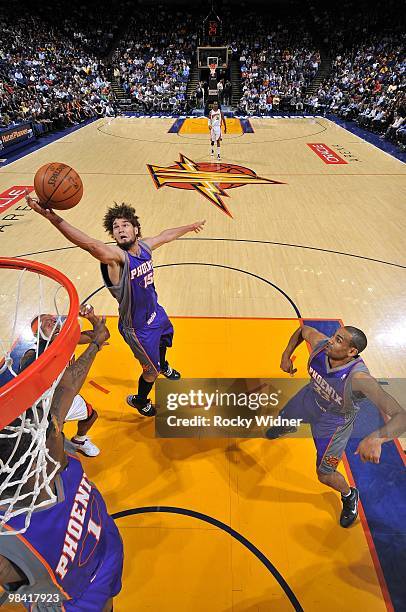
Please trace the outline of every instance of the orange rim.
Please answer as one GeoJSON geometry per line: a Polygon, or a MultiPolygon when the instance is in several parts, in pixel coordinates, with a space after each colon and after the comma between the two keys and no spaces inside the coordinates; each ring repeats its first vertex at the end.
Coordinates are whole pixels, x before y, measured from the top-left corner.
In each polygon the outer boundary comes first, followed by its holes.
{"type": "Polygon", "coordinates": [[[1,257],[0,262],[0,268],[20,270],[26,269],[31,272],[35,272],[54,280],[64,287],[68,294],[70,301],[70,305],[66,320],[59,334],[46,351],[41,354],[27,369],[0,388],[0,430],[30,407],[53,383],[69,361],[75,349],[80,336],[80,328],[78,320],[79,300],[77,292],[72,282],[61,272],[51,267],[41,263],[29,260],[1,257]]]}

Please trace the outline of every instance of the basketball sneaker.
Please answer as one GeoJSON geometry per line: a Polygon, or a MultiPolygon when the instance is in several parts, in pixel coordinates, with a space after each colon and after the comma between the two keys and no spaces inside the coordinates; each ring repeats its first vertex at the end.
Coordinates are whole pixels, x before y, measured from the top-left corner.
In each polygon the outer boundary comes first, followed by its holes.
{"type": "Polygon", "coordinates": [[[341,499],[343,506],[340,518],[340,525],[345,528],[349,527],[356,519],[358,515],[358,510],[359,492],[357,488],[351,487],[351,491],[350,495],[346,496],[341,495],[341,499]]]}
{"type": "Polygon", "coordinates": [[[217,155],[217,160],[220,161],[221,159],[220,155],[217,155]]]}
{"type": "Polygon", "coordinates": [[[95,457],[100,453],[100,449],[87,437],[86,440],[82,441],[77,440],[74,436],[71,441],[76,450],[89,457],[95,457]]]}
{"type": "Polygon", "coordinates": [[[155,408],[152,403],[150,399],[145,400],[139,399],[137,395],[129,395],[126,399],[127,403],[132,407],[136,409],[142,416],[150,417],[155,416],[156,412],[155,408]]]}
{"type": "Polygon", "coordinates": [[[297,427],[293,426],[274,426],[270,428],[265,432],[265,437],[270,440],[276,439],[283,436],[291,433],[295,433],[297,431],[297,427]]]}
{"type": "Polygon", "coordinates": [[[181,378],[181,374],[177,371],[174,368],[173,370],[167,361],[165,368],[160,372],[168,379],[173,380],[177,380],[181,378]]]}

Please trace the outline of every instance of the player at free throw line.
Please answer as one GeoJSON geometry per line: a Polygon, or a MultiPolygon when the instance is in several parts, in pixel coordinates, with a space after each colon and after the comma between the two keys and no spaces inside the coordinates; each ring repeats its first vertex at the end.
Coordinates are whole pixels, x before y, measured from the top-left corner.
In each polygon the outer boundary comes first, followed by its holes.
{"type": "MultiPolygon", "coordinates": [[[[363,462],[379,463],[382,444],[402,434],[406,429],[406,412],[397,401],[383,390],[375,378],[371,376],[363,360],[359,355],[367,345],[367,338],[360,329],[350,326],[340,327],[330,338],[309,326],[302,326],[292,335],[281,359],[281,369],[292,375],[296,372],[291,357],[295,349],[305,340],[309,343],[312,350],[308,363],[308,369],[311,381],[292,398],[279,413],[282,418],[299,419],[311,424],[311,430],[317,452],[316,467],[318,479],[324,484],[341,493],[343,507],[339,523],[343,527],[349,527],[357,518],[359,493],[357,489],[349,486],[342,474],[337,471],[337,467],[344,453],[352,432],[357,413],[362,407],[360,400],[367,398],[383,413],[391,417],[384,426],[363,438],[359,444],[356,452],[363,462]]],[[[292,432],[296,428],[287,426],[274,426],[266,431],[266,437],[271,440],[292,432]]]]}
{"type": "Polygon", "coordinates": [[[226,124],[224,116],[216,101],[215,101],[209,115],[208,123],[210,132],[211,144],[211,156],[214,156],[214,144],[216,141],[217,147],[217,159],[220,160],[220,145],[222,138],[222,133],[221,129],[224,125],[224,133],[226,133],[226,124]]]}
{"type": "Polygon", "coordinates": [[[109,208],[104,218],[104,228],[116,241],[116,246],[106,244],[89,236],[63,219],[52,210],[43,208],[38,202],[27,196],[27,201],[32,209],[47,219],[71,242],[89,253],[100,262],[104,281],[106,286],[119,303],[119,330],[124,339],[143,368],[143,372],[139,377],[137,394],[128,396],[126,401],[142,415],[150,417],[156,414],[155,408],[148,396],[159,373],[174,381],[180,378],[180,373],[171,368],[166,359],[166,349],[172,345],[174,329],[166,313],[158,301],[155,286],[151,252],[161,246],[173,241],[190,232],[200,232],[205,224],[204,220],[185,226],[164,230],[157,236],[141,240],[141,228],[139,219],[132,207],[124,203],[115,205],[109,208]]]}

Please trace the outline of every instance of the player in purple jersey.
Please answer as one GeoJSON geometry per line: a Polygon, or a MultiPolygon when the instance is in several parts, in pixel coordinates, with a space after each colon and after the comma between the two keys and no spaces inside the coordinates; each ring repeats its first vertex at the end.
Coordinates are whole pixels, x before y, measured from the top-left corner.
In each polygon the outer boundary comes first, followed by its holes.
{"type": "MultiPolygon", "coordinates": [[[[60,463],[59,471],[50,482],[50,486],[56,496],[56,501],[51,500],[47,489],[43,487],[37,499],[43,506],[33,511],[28,527],[22,535],[15,532],[24,527],[25,517],[23,509],[21,514],[15,513],[0,529],[0,584],[5,590],[11,601],[20,601],[30,610],[41,612],[77,612],[81,610],[88,612],[110,612],[112,608],[112,599],[121,589],[123,554],[122,540],[113,520],[108,513],[103,499],[96,487],[89,481],[77,457],[65,453],[62,429],[65,418],[74,398],[80,390],[97,353],[110,336],[103,319],[98,319],[93,313],[88,316],[84,313],[93,325],[93,337],[88,347],[76,361],[66,369],[54,393],[50,410],[50,419],[47,432],[48,470],[52,470],[51,460],[60,463]]],[[[17,490],[20,480],[24,478],[29,458],[26,451],[31,442],[31,436],[22,430],[17,448],[11,437],[0,437],[0,459],[1,465],[15,461],[14,480],[6,490],[8,495],[12,495],[12,486],[17,490]]],[[[19,493],[22,503],[27,505],[27,497],[39,483],[31,477],[27,479],[19,493]]],[[[0,498],[0,515],[4,515],[7,509],[0,498]]],[[[8,476],[6,471],[0,474],[0,482],[8,476]]],[[[31,418],[29,409],[25,418],[31,418]]]]}
{"type": "MultiPolygon", "coordinates": [[[[391,396],[387,394],[370,374],[359,354],[365,349],[367,342],[365,334],[357,328],[350,326],[340,327],[331,338],[308,326],[302,326],[293,334],[282,356],[280,369],[292,375],[296,372],[291,358],[295,349],[305,340],[310,344],[312,351],[308,363],[308,371],[311,379],[310,383],[300,390],[285,406],[279,414],[283,418],[289,420],[301,419],[304,423],[310,423],[317,454],[316,463],[317,474],[320,481],[341,493],[343,508],[340,519],[340,526],[349,527],[357,518],[359,493],[357,489],[349,486],[344,477],[337,469],[353,429],[354,422],[358,412],[363,407],[359,403],[362,399],[369,398],[382,413],[392,418],[381,428],[371,433],[359,443],[356,453],[360,455],[362,461],[379,463],[382,444],[402,434],[406,429],[406,412],[391,396]]],[[[296,431],[296,427],[289,424],[274,426],[267,430],[266,437],[271,440],[296,431]]]]}
{"type": "Polygon", "coordinates": [[[156,412],[148,396],[159,373],[173,380],[180,379],[180,373],[171,368],[166,359],[166,349],[172,345],[173,327],[164,309],[159,305],[155,288],[151,252],[162,245],[171,242],[192,231],[199,233],[203,228],[205,221],[200,221],[189,225],[165,230],[155,237],[141,239],[141,226],[133,208],[125,203],[116,204],[107,211],[104,220],[104,227],[116,241],[117,246],[107,245],[102,241],[92,238],[63,219],[52,210],[44,208],[27,194],[27,202],[31,208],[46,218],[72,243],[87,251],[101,263],[102,272],[105,284],[119,303],[119,329],[124,339],[143,368],[143,372],[139,377],[137,394],[127,396],[127,402],[143,416],[154,416],[156,412]]]}

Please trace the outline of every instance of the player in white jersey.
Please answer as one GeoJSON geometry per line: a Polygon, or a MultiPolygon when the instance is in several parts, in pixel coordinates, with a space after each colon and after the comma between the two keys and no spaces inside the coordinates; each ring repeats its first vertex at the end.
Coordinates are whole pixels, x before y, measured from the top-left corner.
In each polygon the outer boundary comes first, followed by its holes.
{"type": "Polygon", "coordinates": [[[216,141],[217,147],[217,159],[220,160],[220,145],[222,138],[222,126],[224,126],[224,133],[226,133],[226,124],[224,116],[221,110],[218,105],[218,101],[215,101],[209,115],[209,119],[208,123],[210,131],[211,143],[211,156],[214,156],[214,144],[216,141]]]}

